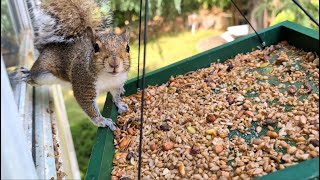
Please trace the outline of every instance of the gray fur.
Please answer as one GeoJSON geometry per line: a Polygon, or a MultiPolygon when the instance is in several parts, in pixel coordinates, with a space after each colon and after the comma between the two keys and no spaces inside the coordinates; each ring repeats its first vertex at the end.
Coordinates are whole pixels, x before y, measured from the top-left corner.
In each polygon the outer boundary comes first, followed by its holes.
{"type": "MultiPolygon", "coordinates": [[[[74,36],[69,36],[64,28],[64,24],[59,19],[49,12],[48,12],[41,8],[41,6],[37,6],[30,10],[32,15],[31,18],[33,23],[34,29],[34,41],[36,48],[41,49],[47,44],[54,43],[68,43],[72,42],[84,32],[76,32],[74,36]]],[[[113,16],[110,6],[110,2],[101,2],[97,4],[100,6],[101,10],[102,18],[101,16],[102,22],[101,26],[95,27],[91,27],[96,31],[103,31],[108,28],[112,26],[113,16]]],[[[59,5],[62,6],[64,5],[59,5]]]]}
{"type": "MultiPolygon", "coordinates": [[[[110,14],[105,17],[103,21],[94,21],[96,23],[86,22],[86,23],[95,25],[96,27],[84,26],[86,27],[79,26],[79,23],[74,23],[64,16],[59,16],[67,21],[61,22],[51,14],[40,9],[35,9],[33,18],[36,32],[35,43],[40,52],[39,57],[33,65],[30,71],[23,69],[19,69],[24,78],[29,84],[36,85],[40,85],[53,84],[57,83],[71,85],[74,93],[74,97],[93,123],[100,127],[109,127],[112,131],[117,128],[111,119],[102,116],[96,104],[96,99],[100,91],[109,91],[113,96],[113,100],[118,109],[119,114],[125,112],[129,107],[120,100],[120,94],[124,92],[123,86],[126,80],[130,65],[130,55],[126,50],[129,43],[129,30],[126,30],[122,35],[118,35],[102,31],[109,22],[111,18],[110,14]],[[95,45],[99,45],[99,51],[95,52],[95,45]],[[77,26],[69,29],[64,29],[70,26],[74,25],[77,26]],[[68,38],[64,32],[69,32],[68,38]],[[72,33],[75,30],[79,30],[79,32],[72,33]],[[69,22],[72,24],[60,24],[69,22]],[[103,23],[97,26],[97,22],[103,23]],[[70,37],[70,31],[73,36],[70,37]]],[[[47,8],[47,10],[52,11],[57,15],[60,15],[58,9],[62,9],[65,3],[74,10],[76,20],[83,19],[79,16],[84,13],[78,10],[82,6],[74,6],[69,1],[63,0],[56,0],[58,3],[52,2],[53,9],[47,8]]],[[[88,8],[97,6],[91,4],[92,0],[73,0],[80,2],[85,2],[88,8]]]]}

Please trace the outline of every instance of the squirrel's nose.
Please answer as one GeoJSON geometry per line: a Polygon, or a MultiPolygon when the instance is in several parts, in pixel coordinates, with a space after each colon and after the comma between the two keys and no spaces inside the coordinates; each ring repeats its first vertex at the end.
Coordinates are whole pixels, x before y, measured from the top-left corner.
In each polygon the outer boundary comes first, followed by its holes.
{"type": "Polygon", "coordinates": [[[109,66],[112,68],[117,68],[119,65],[116,63],[109,63],[109,66]]]}

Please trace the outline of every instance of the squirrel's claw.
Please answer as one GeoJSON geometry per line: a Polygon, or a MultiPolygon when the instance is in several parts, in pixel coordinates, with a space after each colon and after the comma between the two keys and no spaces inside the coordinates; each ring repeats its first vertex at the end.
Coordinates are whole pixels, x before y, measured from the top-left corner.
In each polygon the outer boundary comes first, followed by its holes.
{"type": "Polygon", "coordinates": [[[21,68],[17,68],[10,73],[9,76],[10,79],[16,81],[28,81],[30,78],[30,72],[27,68],[23,67],[19,67],[21,68]]]}
{"type": "Polygon", "coordinates": [[[124,103],[120,103],[117,105],[118,109],[118,113],[121,114],[127,111],[128,109],[128,105],[124,103]]]}
{"type": "Polygon", "coordinates": [[[103,118],[102,121],[98,122],[97,125],[97,126],[102,127],[108,127],[113,131],[115,131],[117,129],[116,126],[115,122],[111,121],[113,120],[109,118],[105,118],[101,117],[103,118]]]}
{"type": "Polygon", "coordinates": [[[17,73],[20,77],[22,81],[26,81],[29,80],[30,76],[30,72],[27,68],[23,67],[22,67],[18,69],[17,68],[17,73]]]}

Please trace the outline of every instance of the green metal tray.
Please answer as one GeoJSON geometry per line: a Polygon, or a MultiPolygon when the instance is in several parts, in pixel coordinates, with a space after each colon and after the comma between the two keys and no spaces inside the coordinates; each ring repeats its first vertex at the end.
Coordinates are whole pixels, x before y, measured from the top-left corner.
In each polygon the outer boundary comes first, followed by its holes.
{"type": "MultiPolygon", "coordinates": [[[[219,61],[222,63],[226,60],[240,53],[250,52],[260,46],[259,41],[255,34],[250,34],[250,35],[240,38],[232,42],[228,43],[196,55],[168,66],[146,74],[146,85],[159,85],[167,82],[169,77],[179,75],[202,68],[209,67],[211,63],[219,61]]],[[[267,46],[272,45],[284,40],[288,41],[292,45],[303,50],[317,52],[319,55],[319,32],[293,23],[288,21],[286,21],[265,29],[258,32],[263,40],[265,41],[267,46]]],[[[97,133],[95,145],[94,145],[90,159],[88,170],[85,179],[88,180],[106,180],[111,179],[112,163],[115,149],[113,143],[113,133],[107,128],[99,128],[97,133]]],[[[258,180],[290,180],[295,179],[300,180],[315,179],[319,179],[319,157],[302,162],[294,166],[289,167],[261,177],[255,178],[258,180]]],[[[113,120],[117,120],[117,113],[115,105],[112,102],[112,98],[110,94],[108,94],[102,114],[106,117],[111,117],[113,120]]],[[[127,82],[125,86],[126,91],[125,96],[128,96],[137,92],[137,83],[135,78],[127,82]]]]}

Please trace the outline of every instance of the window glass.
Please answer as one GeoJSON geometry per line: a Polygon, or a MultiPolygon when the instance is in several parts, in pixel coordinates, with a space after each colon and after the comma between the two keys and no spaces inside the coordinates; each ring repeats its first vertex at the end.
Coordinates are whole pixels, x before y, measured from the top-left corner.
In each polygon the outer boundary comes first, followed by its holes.
{"type": "Polygon", "coordinates": [[[11,69],[18,65],[18,57],[19,49],[18,36],[16,32],[17,28],[14,23],[13,11],[10,8],[9,1],[5,0],[1,0],[1,51],[6,68],[7,68],[11,69]]]}

